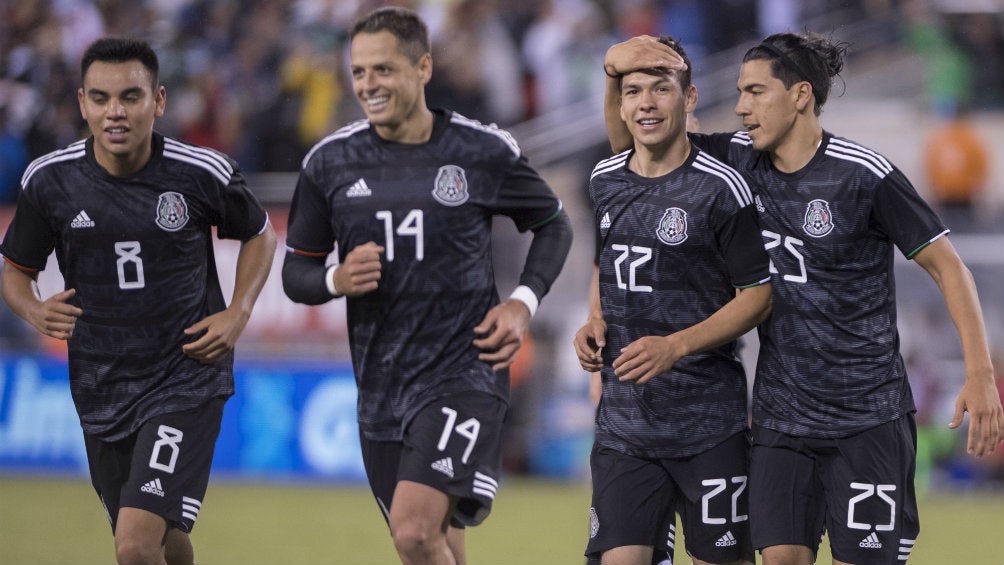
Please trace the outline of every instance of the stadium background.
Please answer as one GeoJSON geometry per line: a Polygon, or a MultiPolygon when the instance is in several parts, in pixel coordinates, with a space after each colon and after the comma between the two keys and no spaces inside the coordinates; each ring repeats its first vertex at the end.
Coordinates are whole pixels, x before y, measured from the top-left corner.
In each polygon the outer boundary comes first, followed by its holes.
{"type": "MultiPolygon", "coordinates": [[[[607,46],[629,35],[669,33],[681,39],[694,61],[701,129],[715,132],[740,126],[732,111],[738,60],[753,40],[773,31],[806,29],[823,32],[850,43],[847,66],[824,112],[823,126],[884,153],[941,209],[954,233],[953,242],[976,276],[999,371],[1004,367],[1004,72],[1004,3],[993,0],[716,0],[560,0],[538,1],[438,0],[411,3],[431,22],[436,70],[429,101],[508,128],[563,199],[575,223],[577,239],[566,267],[531,326],[532,337],[514,373],[513,405],[505,452],[507,476],[492,521],[471,533],[471,562],[578,563],[585,536],[592,404],[569,342],[583,319],[593,246],[584,186],[591,165],[607,154],[602,125],[600,61],[607,46]]],[[[197,0],[0,0],[0,232],[9,221],[20,175],[29,160],[83,136],[75,95],[80,51],[95,37],[109,33],[149,38],[161,54],[169,107],[159,131],[224,150],[238,159],[252,187],[267,204],[281,240],[298,161],[319,137],[360,116],[345,74],[345,30],[357,13],[383,3],[360,0],[270,0],[233,2],[197,0]]],[[[362,478],[354,418],[355,391],[347,356],[343,302],[310,309],[287,301],[280,287],[281,252],[238,350],[237,394],[228,405],[208,501],[195,535],[205,563],[380,563],[395,561],[362,478]]],[[[0,306],[0,563],[92,563],[110,557],[110,537],[88,483],[79,428],[66,385],[65,348],[44,339],[0,306]]],[[[1004,563],[1004,453],[977,463],[963,454],[964,431],[946,430],[963,373],[958,342],[935,285],[921,270],[898,257],[897,277],[903,347],[918,403],[924,530],[912,563],[1004,563]]],[[[527,240],[501,221],[494,248],[502,294],[511,290],[527,240]]],[[[217,258],[226,289],[231,288],[236,246],[219,241],[217,258]]],[[[39,280],[46,296],[62,285],[53,261],[39,280]]],[[[749,367],[755,358],[756,336],[748,335],[744,355],[749,367]]]]}

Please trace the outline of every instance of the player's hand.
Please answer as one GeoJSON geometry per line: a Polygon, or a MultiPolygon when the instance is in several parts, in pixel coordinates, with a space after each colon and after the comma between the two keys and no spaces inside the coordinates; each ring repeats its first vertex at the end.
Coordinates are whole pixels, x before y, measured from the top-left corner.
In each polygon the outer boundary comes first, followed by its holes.
{"type": "Polygon", "coordinates": [[[955,429],[962,424],[965,412],[969,413],[969,429],[966,452],[978,458],[995,453],[998,443],[1004,440],[1004,412],[999,394],[992,379],[967,379],[955,403],[955,414],[948,428],[955,429]]]}
{"type": "Polygon", "coordinates": [[[192,336],[202,334],[194,341],[183,345],[182,349],[187,356],[205,364],[211,364],[220,360],[233,348],[241,334],[248,320],[248,316],[236,309],[230,308],[207,317],[185,329],[184,334],[192,336]]]}
{"type": "Polygon", "coordinates": [[[530,311],[524,303],[515,299],[510,299],[489,310],[479,325],[474,328],[474,333],[479,336],[472,343],[482,351],[479,355],[480,360],[492,364],[492,368],[497,371],[506,368],[514,361],[528,328],[530,320],[530,311]]]}
{"type": "Polygon", "coordinates": [[[67,340],[72,336],[76,321],[83,313],[82,309],[69,303],[69,300],[75,296],[75,289],[69,289],[58,293],[39,303],[34,309],[29,312],[28,320],[38,331],[47,336],[62,340],[67,340]]]}
{"type": "Polygon", "coordinates": [[[577,331],[573,341],[573,345],[580,363],[583,369],[590,372],[596,372],[601,370],[603,365],[602,350],[605,345],[605,336],[607,328],[604,320],[597,318],[592,318],[577,331]]]}
{"type": "Polygon", "coordinates": [[[687,66],[682,57],[671,48],[659,42],[655,36],[641,35],[616,44],[607,49],[604,61],[604,69],[608,76],[620,76],[643,69],[687,70],[687,66]]]}
{"type": "Polygon", "coordinates": [[[682,354],[675,345],[676,341],[670,336],[646,336],[635,341],[622,349],[620,355],[613,363],[614,372],[622,382],[633,382],[637,384],[643,384],[656,375],[669,371],[682,354]]]}
{"type": "Polygon", "coordinates": [[[371,241],[354,248],[347,254],[344,261],[335,269],[334,276],[335,287],[340,294],[349,297],[358,297],[376,290],[381,278],[381,254],[385,251],[384,247],[371,241]]]}

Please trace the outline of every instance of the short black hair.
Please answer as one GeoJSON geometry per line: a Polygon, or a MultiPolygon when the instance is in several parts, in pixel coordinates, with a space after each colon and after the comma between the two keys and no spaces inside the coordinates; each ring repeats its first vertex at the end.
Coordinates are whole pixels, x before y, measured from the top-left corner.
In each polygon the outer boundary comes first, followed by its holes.
{"type": "Polygon", "coordinates": [[[357,20],[351,29],[349,36],[350,42],[358,33],[368,33],[373,34],[383,31],[389,32],[398,39],[400,51],[406,55],[412,63],[417,63],[420,58],[431,51],[428,29],[425,23],[416,12],[404,8],[391,6],[377,9],[357,20]]]}
{"type": "Polygon", "coordinates": [[[111,37],[105,37],[97,40],[90,44],[84,53],[81,60],[81,81],[82,83],[87,71],[94,62],[109,62],[118,63],[138,60],[150,73],[153,87],[158,86],[159,74],[159,61],[155,52],[146,41],[111,37]]]}
{"type": "Polygon", "coordinates": [[[682,71],[676,71],[682,90],[685,91],[691,86],[692,80],[692,64],[683,47],[679,41],[668,35],[664,35],[659,38],[659,42],[669,47],[677,53],[683,60],[686,65],[686,69],[682,71]]]}
{"type": "Polygon", "coordinates": [[[798,82],[805,81],[811,85],[815,99],[814,113],[818,116],[829,95],[832,81],[842,70],[844,57],[849,46],[845,43],[832,41],[817,33],[807,32],[802,34],[788,33],[778,33],[765,38],[760,44],[749,49],[743,59],[743,63],[753,60],[763,59],[771,61],[771,68],[773,76],[778,79],[789,89],[798,82]]]}

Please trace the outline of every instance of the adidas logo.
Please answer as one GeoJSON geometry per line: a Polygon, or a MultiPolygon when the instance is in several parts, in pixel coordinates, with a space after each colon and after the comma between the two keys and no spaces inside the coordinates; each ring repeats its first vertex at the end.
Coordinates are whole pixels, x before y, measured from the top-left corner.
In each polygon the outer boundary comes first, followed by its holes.
{"type": "Polygon", "coordinates": [[[141,491],[163,497],[165,496],[160,479],[157,478],[143,485],[140,489],[141,491]]]}
{"type": "Polygon", "coordinates": [[[731,531],[729,531],[715,542],[715,547],[729,547],[737,545],[737,541],[735,537],[731,531]]]}
{"type": "Polygon", "coordinates": [[[444,474],[450,478],[454,478],[454,472],[453,465],[451,457],[447,457],[436,461],[432,463],[431,468],[444,474]]]}
{"type": "Polygon", "coordinates": [[[71,228],[85,228],[94,227],[95,223],[88,215],[85,211],[81,210],[71,222],[70,225],[71,228]]]}
{"type": "Polygon", "coordinates": [[[610,228],[611,224],[611,219],[610,221],[609,213],[605,213],[600,222],[599,227],[601,230],[610,228]]]}
{"type": "Polygon", "coordinates": [[[859,543],[859,547],[869,549],[879,549],[883,547],[876,533],[872,532],[871,534],[864,539],[859,543]]]}
{"type": "Polygon", "coordinates": [[[346,197],[350,198],[357,197],[363,197],[370,196],[372,193],[364,179],[361,178],[351,186],[346,193],[346,197]]]}

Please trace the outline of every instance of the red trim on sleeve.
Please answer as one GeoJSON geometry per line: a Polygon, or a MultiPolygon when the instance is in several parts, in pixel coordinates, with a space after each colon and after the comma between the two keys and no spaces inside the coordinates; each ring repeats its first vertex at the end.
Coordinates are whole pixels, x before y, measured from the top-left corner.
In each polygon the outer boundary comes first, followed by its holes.
{"type": "Polygon", "coordinates": [[[38,273],[39,270],[23,266],[16,263],[5,256],[4,259],[7,263],[21,271],[31,274],[38,273]]]}

